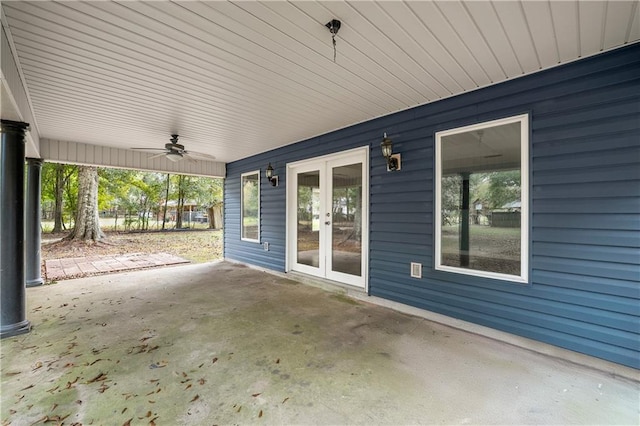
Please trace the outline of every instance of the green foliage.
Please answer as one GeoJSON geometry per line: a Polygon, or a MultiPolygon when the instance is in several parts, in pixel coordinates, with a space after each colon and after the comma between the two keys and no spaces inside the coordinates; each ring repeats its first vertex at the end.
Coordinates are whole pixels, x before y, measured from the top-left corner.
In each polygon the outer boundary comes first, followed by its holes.
{"type": "Polygon", "coordinates": [[[458,222],[460,217],[461,191],[462,178],[458,175],[450,175],[448,176],[443,176],[441,183],[441,201],[442,225],[450,225],[458,222]]]}
{"type": "Polygon", "coordinates": [[[259,199],[259,181],[256,175],[244,176],[242,182],[243,200],[242,198],[243,217],[258,217],[259,199]]]}
{"type": "Polygon", "coordinates": [[[488,179],[489,183],[488,188],[488,199],[490,202],[492,208],[496,209],[500,208],[506,204],[512,202],[517,201],[521,199],[521,185],[520,170],[511,170],[509,171],[500,171],[488,173],[488,179]]]}
{"type": "Polygon", "coordinates": [[[62,222],[66,217],[71,222],[75,215],[77,200],[77,166],[66,164],[45,162],[42,167],[41,174],[41,198],[42,208],[45,213],[43,217],[49,217],[53,218],[55,211],[56,199],[60,202],[59,219],[62,222]],[[60,188],[56,187],[60,184],[60,188]],[[56,180],[59,176],[59,181],[56,180]]]}
{"type": "MultiPolygon", "coordinates": [[[[150,220],[158,218],[162,219],[166,194],[167,174],[132,170],[101,168],[99,172],[98,205],[102,217],[120,217],[122,221],[116,221],[116,228],[121,223],[128,229],[148,229],[150,220]]],[[[179,195],[185,200],[196,204],[199,211],[223,201],[223,179],[174,175],[170,178],[169,200],[177,200],[179,195]]],[[[77,176],[77,166],[49,163],[44,163],[42,171],[42,209],[53,214],[56,198],[56,170],[62,168],[64,177],[62,197],[65,217],[74,217],[76,208],[78,187],[77,176]]],[[[47,219],[48,214],[42,218],[47,219]]]]}
{"type": "MultiPolygon", "coordinates": [[[[479,199],[486,210],[494,210],[502,208],[505,204],[521,200],[520,170],[509,170],[480,173],[474,173],[470,175],[469,180],[470,204],[479,199]]],[[[462,181],[461,175],[456,174],[443,177],[441,183],[442,226],[452,225],[459,222],[462,197],[461,191],[462,181]]]]}

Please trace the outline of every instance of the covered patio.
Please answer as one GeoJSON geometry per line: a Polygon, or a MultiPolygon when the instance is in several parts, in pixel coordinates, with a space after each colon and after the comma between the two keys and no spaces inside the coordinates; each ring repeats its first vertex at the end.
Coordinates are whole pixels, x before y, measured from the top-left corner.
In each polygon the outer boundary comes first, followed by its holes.
{"type": "MultiPolygon", "coordinates": [[[[0,252],[2,399],[0,419],[13,425],[49,422],[71,424],[455,424],[638,424],[640,350],[639,137],[640,4],[636,1],[459,1],[121,2],[64,2],[2,1],[1,26],[0,252]],[[45,287],[40,273],[40,174],[43,161],[225,178],[223,262],[71,280],[45,287]],[[521,214],[519,280],[482,270],[446,270],[439,247],[438,134],[493,128],[497,120],[520,120],[521,214]],[[351,271],[359,287],[300,286],[296,280],[332,279],[331,235],[348,232],[331,200],[329,170],[361,166],[361,236],[360,267],[351,271]],[[306,220],[322,223],[324,264],[309,274],[292,264],[298,175],[317,172],[324,204],[306,220]],[[257,183],[257,197],[244,199],[243,176],[257,183]],[[258,206],[245,227],[244,207],[254,202],[258,206]],[[381,154],[381,140],[395,143],[381,154]]],[[[510,158],[477,134],[477,159],[510,158]]],[[[356,217],[345,204],[344,218],[356,217]]],[[[469,210],[469,195],[460,210],[469,210]]]]}
{"type": "Polygon", "coordinates": [[[226,261],[79,279],[29,289],[27,311],[34,325],[33,332],[2,341],[2,424],[36,424],[48,421],[69,424],[446,424],[638,424],[638,382],[631,380],[638,371],[535,342],[527,349],[499,340],[501,335],[481,336],[460,322],[448,325],[405,313],[357,299],[362,295],[336,287],[307,286],[291,278],[226,261]],[[587,359],[590,366],[576,364],[587,359]]]}

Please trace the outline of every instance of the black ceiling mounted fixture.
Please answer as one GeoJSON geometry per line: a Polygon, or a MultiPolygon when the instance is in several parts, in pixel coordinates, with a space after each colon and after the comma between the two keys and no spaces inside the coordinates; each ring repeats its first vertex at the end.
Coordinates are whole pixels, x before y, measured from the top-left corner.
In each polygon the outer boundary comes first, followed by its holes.
{"type": "Polygon", "coordinates": [[[332,36],[332,41],[334,53],[334,64],[336,61],[336,42],[335,37],[337,34],[341,26],[341,22],[340,21],[336,19],[333,19],[325,25],[329,30],[332,36]]]}
{"type": "Polygon", "coordinates": [[[183,145],[178,143],[179,134],[172,134],[171,136],[170,143],[166,143],[164,148],[130,148],[133,150],[141,150],[145,151],[156,150],[160,150],[165,152],[150,157],[147,159],[151,159],[164,156],[169,160],[173,162],[176,162],[186,158],[191,161],[195,161],[194,157],[199,157],[205,159],[212,160],[216,158],[208,154],[191,151],[187,151],[183,145]]]}

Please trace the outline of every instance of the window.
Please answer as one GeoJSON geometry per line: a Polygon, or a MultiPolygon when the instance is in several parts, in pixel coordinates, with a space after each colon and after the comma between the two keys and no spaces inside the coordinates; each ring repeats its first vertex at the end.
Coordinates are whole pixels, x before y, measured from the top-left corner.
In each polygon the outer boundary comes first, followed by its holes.
{"type": "Polygon", "coordinates": [[[258,170],[254,172],[244,173],[241,177],[241,188],[242,192],[241,207],[241,240],[259,242],[260,206],[260,174],[258,170]]]}
{"type": "Polygon", "coordinates": [[[439,270],[526,283],[528,276],[528,115],[513,117],[436,133],[436,149],[435,268],[439,270]]]}

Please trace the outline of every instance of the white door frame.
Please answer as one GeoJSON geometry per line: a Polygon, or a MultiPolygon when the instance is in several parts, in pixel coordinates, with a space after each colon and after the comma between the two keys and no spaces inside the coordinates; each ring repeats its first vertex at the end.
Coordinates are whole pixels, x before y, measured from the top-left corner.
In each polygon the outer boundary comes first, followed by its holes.
{"type": "Polygon", "coordinates": [[[368,290],[369,236],[369,146],[295,162],[287,163],[286,231],[286,271],[295,271],[319,277],[326,278],[368,290]],[[327,164],[332,163],[340,164],[343,160],[346,164],[362,163],[362,219],[361,276],[357,276],[328,270],[324,256],[330,252],[328,248],[321,254],[318,268],[297,263],[297,174],[307,171],[320,170],[321,184],[326,187],[324,197],[321,196],[320,239],[321,247],[331,247],[330,240],[330,232],[324,224],[326,211],[331,211],[332,201],[331,186],[327,164]]]}

